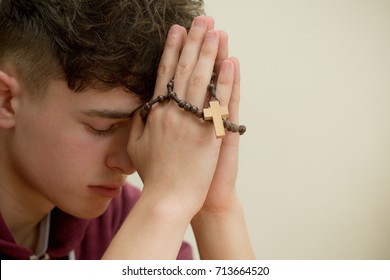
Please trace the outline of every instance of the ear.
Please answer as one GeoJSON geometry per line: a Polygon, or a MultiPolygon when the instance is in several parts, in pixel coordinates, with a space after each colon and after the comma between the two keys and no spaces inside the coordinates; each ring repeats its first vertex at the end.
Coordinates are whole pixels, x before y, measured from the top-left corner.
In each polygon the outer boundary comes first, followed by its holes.
{"type": "Polygon", "coordinates": [[[17,97],[19,93],[19,86],[18,82],[15,78],[4,72],[0,70],[0,128],[8,129],[14,127],[15,123],[15,108],[17,105],[17,97]]]}

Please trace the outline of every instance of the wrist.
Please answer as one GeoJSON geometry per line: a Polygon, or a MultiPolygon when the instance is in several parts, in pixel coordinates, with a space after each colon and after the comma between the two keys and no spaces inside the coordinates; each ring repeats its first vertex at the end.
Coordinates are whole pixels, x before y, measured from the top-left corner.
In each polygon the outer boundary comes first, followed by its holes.
{"type": "Polygon", "coordinates": [[[209,214],[216,214],[221,215],[225,213],[232,211],[241,205],[240,201],[237,195],[235,190],[222,192],[213,193],[213,190],[211,189],[208,194],[207,198],[205,202],[202,206],[197,213],[201,212],[209,214]]]}
{"type": "Polygon", "coordinates": [[[105,259],[174,259],[176,258],[183,240],[185,232],[192,218],[184,212],[179,210],[177,205],[165,199],[158,199],[154,196],[148,196],[142,193],[139,199],[117,233],[103,257],[105,259]]]}
{"type": "Polygon", "coordinates": [[[205,204],[196,214],[193,218],[191,222],[193,225],[207,223],[212,221],[217,222],[222,222],[226,220],[232,219],[238,215],[241,215],[243,211],[241,203],[238,197],[234,194],[229,201],[222,204],[210,206],[205,204]]]}
{"type": "Polygon", "coordinates": [[[149,186],[145,185],[138,202],[137,201],[138,206],[146,211],[151,215],[157,219],[171,219],[174,221],[188,225],[195,214],[199,211],[200,207],[194,201],[188,201],[192,197],[188,195],[184,196],[179,193],[174,191],[168,192],[169,191],[160,192],[153,188],[149,188],[149,186]]]}
{"type": "Polygon", "coordinates": [[[191,222],[192,227],[198,246],[198,248],[201,259],[255,259],[254,255],[246,226],[243,208],[238,198],[236,197],[229,206],[222,211],[211,211],[208,209],[203,209],[196,214],[191,222]]]}

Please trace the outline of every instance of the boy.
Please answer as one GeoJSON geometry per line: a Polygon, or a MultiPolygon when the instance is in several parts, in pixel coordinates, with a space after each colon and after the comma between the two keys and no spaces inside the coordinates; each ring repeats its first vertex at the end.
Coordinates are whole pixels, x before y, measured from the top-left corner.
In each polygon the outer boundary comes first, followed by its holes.
{"type": "Polygon", "coordinates": [[[221,259],[230,258],[253,258],[241,207],[235,192],[238,160],[238,133],[227,133],[223,140],[215,138],[212,122],[206,122],[179,108],[174,101],[157,103],[148,113],[147,120],[142,122],[138,109],[147,101],[167,93],[167,85],[174,76],[174,91],[178,98],[200,108],[208,104],[207,89],[213,72],[217,74],[216,93],[221,105],[229,107],[230,121],[237,123],[240,79],[238,60],[228,57],[226,33],[214,30],[213,19],[203,15],[202,1],[168,0],[151,1],[135,0],[0,0],[0,151],[0,258],[15,259],[158,259],[191,258],[190,248],[182,240],[187,227],[191,222],[198,245],[201,258],[221,259]],[[144,184],[142,193],[125,183],[126,176],[137,170],[144,184]]]}

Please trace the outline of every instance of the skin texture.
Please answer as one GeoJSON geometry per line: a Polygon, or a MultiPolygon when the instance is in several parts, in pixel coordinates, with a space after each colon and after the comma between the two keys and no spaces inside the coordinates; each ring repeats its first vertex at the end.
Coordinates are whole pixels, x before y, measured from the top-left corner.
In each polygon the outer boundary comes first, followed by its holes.
{"type": "MultiPolygon", "coordinates": [[[[144,184],[143,193],[114,239],[103,258],[112,259],[175,259],[186,229],[191,222],[202,258],[215,259],[247,259],[254,258],[247,232],[243,214],[235,189],[238,166],[239,134],[228,133],[223,140],[215,138],[212,122],[204,123],[190,114],[179,109],[174,102],[154,106],[150,113],[146,125],[142,122],[137,110],[141,104],[138,97],[119,88],[104,92],[93,89],[88,89],[78,94],[72,92],[63,80],[50,80],[43,99],[38,101],[32,98],[12,67],[12,63],[3,63],[0,70],[0,96],[1,100],[0,121],[0,158],[2,165],[0,172],[0,210],[17,242],[33,249],[35,245],[39,221],[55,206],[77,217],[88,218],[96,217],[104,212],[115,193],[119,193],[126,176],[137,170],[144,184]]],[[[213,18],[201,16],[195,19],[189,32],[177,24],[171,27],[160,63],[154,97],[166,91],[166,84],[175,76],[175,91],[179,97],[201,108],[207,99],[207,88],[212,72],[217,72],[217,93],[222,105],[229,107],[231,121],[238,123],[238,110],[240,90],[240,74],[239,63],[236,58],[228,58],[228,41],[226,32],[215,30],[213,18]]]]}
{"type": "Polygon", "coordinates": [[[71,92],[64,81],[52,81],[47,88],[48,94],[42,101],[36,102],[20,88],[12,100],[15,125],[11,129],[3,131],[1,139],[2,147],[10,147],[2,150],[1,157],[2,162],[1,175],[2,179],[1,196],[1,213],[13,229],[13,224],[24,225],[28,223],[37,224],[55,205],[73,215],[84,218],[92,218],[104,213],[112,197],[104,197],[91,191],[89,186],[107,186],[119,188],[124,184],[126,176],[134,172],[134,168],[126,150],[132,113],[139,107],[138,98],[121,90],[113,90],[108,94],[92,90],[77,94],[71,92]],[[14,213],[20,213],[20,220],[15,217],[14,213]],[[108,131],[103,133],[94,130],[108,131]]]}

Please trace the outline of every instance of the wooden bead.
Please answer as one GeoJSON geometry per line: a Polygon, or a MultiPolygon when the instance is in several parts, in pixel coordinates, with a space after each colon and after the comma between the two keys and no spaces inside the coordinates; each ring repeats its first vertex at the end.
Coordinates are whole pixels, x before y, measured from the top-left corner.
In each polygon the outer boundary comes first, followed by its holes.
{"type": "Polygon", "coordinates": [[[151,106],[149,102],[145,103],[145,104],[143,108],[146,112],[149,112],[151,110],[151,106]]]}
{"type": "Polygon", "coordinates": [[[214,84],[209,84],[208,88],[212,97],[215,98],[216,98],[216,89],[214,84]]]}
{"type": "Polygon", "coordinates": [[[196,116],[199,118],[204,118],[203,111],[202,109],[198,109],[196,113],[196,116]]]}
{"type": "Polygon", "coordinates": [[[173,91],[174,83],[172,79],[167,85],[168,92],[173,91]]]}
{"type": "Polygon", "coordinates": [[[186,104],[187,103],[183,100],[181,100],[178,102],[178,106],[181,108],[183,108],[186,104]]]}
{"type": "Polygon", "coordinates": [[[246,131],[246,127],[244,125],[240,125],[238,131],[240,135],[244,134],[246,131]]]}
{"type": "Polygon", "coordinates": [[[228,121],[225,119],[223,119],[223,124],[226,129],[228,125],[228,121]]]}
{"type": "Polygon", "coordinates": [[[190,110],[192,106],[192,105],[187,102],[186,102],[184,106],[184,110],[186,111],[190,111],[190,110]]]}
{"type": "Polygon", "coordinates": [[[191,113],[196,114],[198,110],[198,107],[196,106],[191,106],[191,110],[190,108],[191,113]]]}

